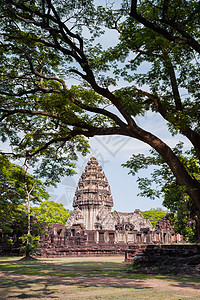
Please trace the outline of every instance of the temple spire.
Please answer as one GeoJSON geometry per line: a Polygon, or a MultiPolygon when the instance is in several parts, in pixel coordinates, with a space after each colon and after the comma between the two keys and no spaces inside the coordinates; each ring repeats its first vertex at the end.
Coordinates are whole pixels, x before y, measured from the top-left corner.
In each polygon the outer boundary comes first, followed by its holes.
{"type": "Polygon", "coordinates": [[[113,205],[113,201],[111,195],[111,191],[110,186],[109,186],[107,177],[105,175],[104,171],[102,171],[102,166],[100,166],[97,160],[93,155],[88,162],[79,180],[77,188],[75,194],[73,205],[73,207],[79,207],[83,205],[101,205],[103,204],[111,209],[113,205]]]}

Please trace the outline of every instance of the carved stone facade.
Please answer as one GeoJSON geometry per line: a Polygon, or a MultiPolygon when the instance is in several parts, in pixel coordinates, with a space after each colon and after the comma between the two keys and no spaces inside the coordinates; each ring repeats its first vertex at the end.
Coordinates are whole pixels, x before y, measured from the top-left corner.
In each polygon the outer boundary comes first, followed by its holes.
{"type": "MultiPolygon", "coordinates": [[[[69,228],[73,225],[79,225],[87,230],[93,230],[98,229],[98,226],[101,226],[102,220],[101,218],[104,218],[108,215],[110,215],[111,208],[113,207],[113,200],[111,194],[111,190],[104,172],[102,171],[102,167],[99,165],[97,160],[93,156],[88,162],[86,167],[80,178],[77,186],[73,203],[74,210],[72,215],[67,222],[66,227],[69,228]]],[[[110,229],[109,227],[105,229],[110,229]]]]}
{"type": "Polygon", "coordinates": [[[140,230],[152,231],[153,227],[151,223],[144,218],[140,210],[136,210],[132,213],[124,213],[115,211],[111,214],[111,210],[113,206],[113,199],[111,195],[111,190],[106,176],[98,162],[95,157],[91,157],[87,164],[83,173],[82,174],[77,187],[73,203],[74,210],[71,217],[67,220],[66,228],[69,229],[75,226],[79,226],[87,230],[126,231],[142,231],[140,230]]]}
{"type": "Polygon", "coordinates": [[[44,236],[41,242],[41,255],[45,256],[80,255],[115,255],[124,253],[131,245],[137,246],[146,244],[159,244],[178,243],[182,241],[182,236],[174,233],[173,229],[167,220],[159,222],[157,230],[154,229],[150,221],[145,219],[142,214],[138,209],[131,213],[117,212],[118,211],[111,212],[113,205],[113,201],[109,184],[104,172],[94,156],[88,162],[82,174],[77,187],[73,203],[74,210],[72,214],[65,225],[54,224],[49,228],[48,235],[44,236]]]}

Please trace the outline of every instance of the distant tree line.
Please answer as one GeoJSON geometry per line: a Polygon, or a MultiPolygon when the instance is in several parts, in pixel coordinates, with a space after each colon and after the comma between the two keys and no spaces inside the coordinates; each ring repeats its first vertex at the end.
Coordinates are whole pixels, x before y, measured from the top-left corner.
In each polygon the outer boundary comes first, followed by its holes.
{"type": "MultiPolygon", "coordinates": [[[[27,234],[28,222],[28,216],[27,197],[25,189],[25,180],[23,168],[11,162],[4,156],[0,155],[0,243],[12,244],[15,242],[20,242],[19,238],[27,234]]],[[[49,196],[43,183],[32,175],[27,174],[29,182],[36,181],[35,187],[31,195],[31,203],[35,206],[31,207],[30,222],[31,233],[34,237],[40,235],[50,223],[58,223],[65,224],[70,215],[70,211],[64,208],[63,204],[59,204],[53,201],[48,201],[49,196]]]]}

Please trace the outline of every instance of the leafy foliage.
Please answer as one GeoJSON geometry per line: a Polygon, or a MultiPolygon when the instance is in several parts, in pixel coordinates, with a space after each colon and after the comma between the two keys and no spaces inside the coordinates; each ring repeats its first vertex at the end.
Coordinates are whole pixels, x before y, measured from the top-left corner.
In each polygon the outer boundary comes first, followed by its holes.
{"type": "Polygon", "coordinates": [[[60,204],[53,201],[50,201],[46,200],[41,203],[40,206],[36,207],[32,207],[32,214],[36,217],[38,221],[43,222],[47,225],[52,224],[65,224],[70,215],[71,212],[67,209],[64,208],[63,204],[60,204]]]}
{"type": "MultiPolygon", "coordinates": [[[[6,244],[21,243],[20,238],[21,237],[27,234],[28,222],[28,218],[27,207],[24,205],[19,205],[14,208],[12,212],[12,213],[6,215],[7,219],[6,220],[2,219],[1,220],[1,224],[0,241],[1,243],[6,244]]],[[[32,215],[30,219],[31,227],[31,234],[34,236],[41,235],[43,231],[44,232],[45,228],[45,224],[41,222],[40,222],[35,218],[32,215]]],[[[5,213],[7,213],[6,210],[5,213]]]]}
{"type": "Polygon", "coordinates": [[[35,236],[35,237],[30,234],[26,234],[28,235],[21,237],[22,242],[22,246],[20,250],[21,253],[25,254],[26,257],[30,257],[32,253],[33,254],[37,252],[38,245],[39,247],[39,242],[40,238],[39,236],[35,236]]]}
{"type": "MultiPolygon", "coordinates": [[[[155,167],[150,178],[137,178],[138,184],[141,191],[139,195],[153,199],[157,197],[163,197],[163,204],[169,211],[166,216],[170,221],[171,224],[174,225],[175,231],[181,233],[187,239],[193,242],[197,240],[198,222],[198,217],[194,203],[188,194],[187,190],[184,186],[180,186],[167,164],[164,163],[161,157],[156,154],[155,152],[151,151],[152,156],[146,157],[139,155],[133,155],[129,161],[122,166],[130,168],[130,173],[134,175],[137,170],[138,172],[138,165],[142,168],[146,168],[151,165],[155,167]]],[[[199,181],[200,167],[198,160],[194,158],[191,152],[188,152],[183,155],[183,144],[179,143],[174,150],[190,174],[199,181]]]]}
{"type": "MultiPolygon", "coordinates": [[[[1,155],[0,156],[0,180],[1,178],[0,185],[0,200],[2,203],[2,205],[12,203],[16,204],[20,204],[24,202],[26,198],[25,188],[24,187],[25,181],[25,177],[23,168],[18,165],[11,163],[5,156],[1,155]]],[[[47,198],[48,196],[47,192],[45,192],[44,186],[42,182],[33,176],[32,175],[28,175],[28,184],[32,185],[31,184],[36,181],[36,188],[32,195],[31,200],[36,203],[41,199],[43,198],[47,198]]]]}
{"type": "MultiPolygon", "coordinates": [[[[160,155],[156,158],[160,167],[177,185],[186,189],[199,219],[200,217],[200,183],[190,170],[185,160],[181,157],[162,140],[151,132],[147,131],[137,124],[135,116],[142,116],[153,111],[162,117],[172,137],[180,132],[191,142],[191,159],[199,162],[200,152],[199,76],[200,72],[199,53],[200,55],[199,2],[192,0],[161,1],[163,0],[120,1],[120,5],[113,4],[97,5],[91,0],[84,2],[80,0],[65,0],[61,2],[54,0],[18,1],[10,0],[1,0],[1,37],[0,54],[1,70],[0,95],[1,99],[0,116],[0,125],[1,139],[4,143],[8,139],[15,157],[31,158],[33,169],[40,161],[40,168],[36,170],[38,175],[50,180],[54,184],[59,181],[60,176],[73,174],[78,152],[85,154],[89,151],[88,138],[98,135],[121,135],[128,136],[146,143],[160,155]],[[104,33],[111,33],[114,29],[120,38],[107,49],[100,44],[104,33]],[[71,86],[67,79],[72,77],[82,82],[78,87],[71,86]],[[119,78],[126,82],[123,87],[117,87],[119,78]]],[[[147,180],[138,182],[143,187],[150,182],[147,180]]],[[[153,189],[148,192],[151,197],[155,197],[153,189]]],[[[151,158],[145,164],[151,163],[151,158]]],[[[140,160],[145,160],[141,155],[140,160]]]]}
{"type": "MultiPolygon", "coordinates": [[[[10,162],[6,157],[1,155],[0,158],[0,217],[1,239],[2,242],[8,242],[12,240],[17,241],[18,237],[27,232],[27,213],[25,209],[25,204],[27,200],[27,196],[25,190],[25,181],[24,172],[23,168],[17,165],[10,162]]],[[[35,183],[35,188],[32,193],[30,199],[34,203],[40,203],[42,199],[47,199],[49,195],[46,191],[43,183],[32,175],[28,174],[27,179],[28,184],[35,183]]],[[[40,231],[40,225],[32,220],[31,222],[32,226],[32,232],[37,233],[40,231]]]]}
{"type": "Polygon", "coordinates": [[[142,213],[145,219],[150,221],[154,228],[156,229],[156,223],[164,218],[167,212],[165,211],[159,211],[155,209],[156,210],[142,211],[142,213]]]}

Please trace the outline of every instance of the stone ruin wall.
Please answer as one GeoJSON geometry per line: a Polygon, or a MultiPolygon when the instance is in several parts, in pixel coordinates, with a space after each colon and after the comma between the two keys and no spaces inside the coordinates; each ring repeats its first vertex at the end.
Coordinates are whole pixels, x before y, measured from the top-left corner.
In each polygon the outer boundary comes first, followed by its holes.
{"type": "Polygon", "coordinates": [[[41,256],[48,257],[73,256],[94,256],[117,255],[122,255],[130,249],[139,249],[142,247],[146,247],[149,245],[161,245],[178,244],[183,242],[183,237],[172,230],[168,230],[167,221],[161,221],[162,226],[158,225],[157,230],[152,231],[146,230],[148,231],[143,230],[139,231],[135,230],[131,231],[122,226],[116,230],[86,230],[78,226],[74,226],[70,229],[66,229],[65,225],[53,224],[49,228],[48,234],[43,236],[40,244],[41,256]]]}

